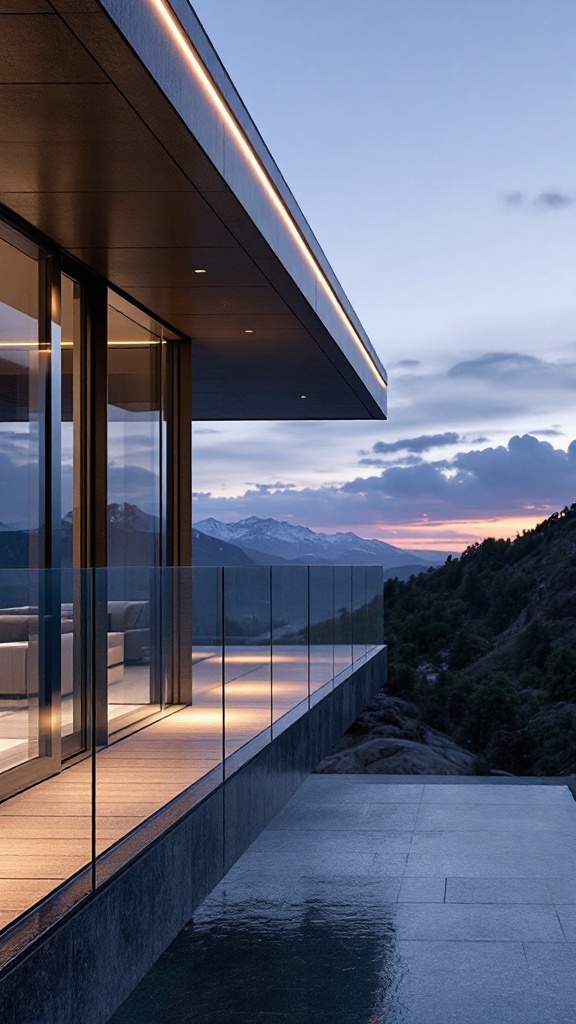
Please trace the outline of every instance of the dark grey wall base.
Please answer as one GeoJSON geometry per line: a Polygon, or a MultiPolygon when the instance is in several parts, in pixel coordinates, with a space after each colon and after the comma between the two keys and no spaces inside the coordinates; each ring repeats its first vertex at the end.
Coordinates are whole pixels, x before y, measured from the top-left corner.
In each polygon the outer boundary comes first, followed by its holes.
{"type": "Polygon", "coordinates": [[[386,652],[384,648],[276,739],[135,860],[121,875],[96,893],[26,957],[0,978],[0,1020],[5,1024],[104,1024],[188,921],[199,904],[299,786],[305,776],[331,748],[385,680],[386,652]]]}

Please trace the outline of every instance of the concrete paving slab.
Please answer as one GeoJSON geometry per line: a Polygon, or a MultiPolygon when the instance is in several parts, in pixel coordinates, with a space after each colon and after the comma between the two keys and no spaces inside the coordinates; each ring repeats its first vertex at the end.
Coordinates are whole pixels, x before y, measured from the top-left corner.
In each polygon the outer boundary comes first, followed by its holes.
{"type": "Polygon", "coordinates": [[[576,972],[574,966],[576,962],[576,944],[537,943],[527,942],[524,946],[533,996],[533,1008],[542,1024],[573,1024],[576,1017],[576,972]]]}
{"type": "MultiPolygon", "coordinates": [[[[576,906],[562,905],[556,906],[556,911],[561,924],[566,941],[576,943],[576,906]]],[[[576,1005],[575,1007],[575,1016],[576,1014],[576,1005]]]]}
{"type": "MultiPolygon", "coordinates": [[[[395,919],[396,933],[399,939],[441,940],[474,942],[487,940],[519,942],[533,940],[564,942],[565,937],[553,905],[518,905],[413,903],[399,906],[395,919]]],[[[565,907],[566,912],[573,909],[565,907]]]]}
{"type": "Polygon", "coordinates": [[[489,830],[413,832],[406,874],[421,876],[449,875],[475,877],[546,877],[557,874],[576,878],[576,844],[569,833],[544,832],[530,835],[529,841],[520,842],[517,834],[493,828],[489,830]]]}
{"type": "Polygon", "coordinates": [[[555,903],[545,878],[460,878],[448,877],[446,881],[445,903],[461,904],[550,904],[555,903]]]}
{"type": "Polygon", "coordinates": [[[573,812],[573,800],[569,803],[555,801],[550,807],[538,802],[523,799],[516,802],[504,801],[493,803],[483,801],[469,804],[461,802],[454,802],[445,806],[428,803],[421,804],[415,825],[416,831],[485,831],[488,817],[492,828],[497,828],[499,832],[532,833],[569,832],[576,841],[576,818],[573,812]]]}
{"type": "Polygon", "coordinates": [[[551,878],[547,879],[547,883],[551,896],[552,901],[556,904],[576,904],[576,876],[569,878],[551,878]]]}
{"type": "Polygon", "coordinates": [[[446,879],[443,877],[433,878],[412,878],[404,877],[402,883],[398,899],[399,902],[415,903],[442,903],[445,901],[446,879]]]}

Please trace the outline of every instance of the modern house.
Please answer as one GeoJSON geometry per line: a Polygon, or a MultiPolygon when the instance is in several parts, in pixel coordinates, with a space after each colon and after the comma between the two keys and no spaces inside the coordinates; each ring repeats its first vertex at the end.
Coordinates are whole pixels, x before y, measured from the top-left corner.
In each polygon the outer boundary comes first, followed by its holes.
{"type": "Polygon", "coordinates": [[[0,1018],[4,1024],[88,1024],[105,1022],[191,915],[192,911],[338,737],[383,680],[382,573],[373,567],[250,566],[231,568],[193,567],[191,424],[201,420],[385,418],[385,370],[187,0],[0,0],[0,1018]]]}

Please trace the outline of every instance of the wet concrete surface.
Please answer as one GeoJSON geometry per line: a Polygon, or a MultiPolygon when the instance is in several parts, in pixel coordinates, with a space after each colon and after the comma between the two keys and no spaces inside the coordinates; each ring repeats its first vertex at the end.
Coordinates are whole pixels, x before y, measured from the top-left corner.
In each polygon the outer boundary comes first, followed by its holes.
{"type": "Polygon", "coordinates": [[[333,776],[310,776],[282,811],[239,860],[111,1021],[115,1024],[575,1024],[576,1005],[576,804],[564,786],[421,784],[395,784],[391,777],[333,776]]]}

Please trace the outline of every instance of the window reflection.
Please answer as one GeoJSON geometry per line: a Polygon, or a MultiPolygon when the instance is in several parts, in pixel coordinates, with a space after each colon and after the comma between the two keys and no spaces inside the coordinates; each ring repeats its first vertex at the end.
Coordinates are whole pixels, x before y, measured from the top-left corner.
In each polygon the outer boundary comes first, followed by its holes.
{"type": "Polygon", "coordinates": [[[0,743],[0,772],[39,755],[38,704],[38,575],[29,570],[38,567],[40,514],[39,480],[38,361],[38,313],[39,279],[37,261],[0,238],[0,570],[0,743]]]}
{"type": "Polygon", "coordinates": [[[158,568],[162,563],[163,506],[162,340],[159,329],[136,309],[115,295],[111,295],[108,325],[108,580],[108,715],[112,730],[129,716],[133,720],[162,704],[160,652],[161,589],[158,568]]]}

